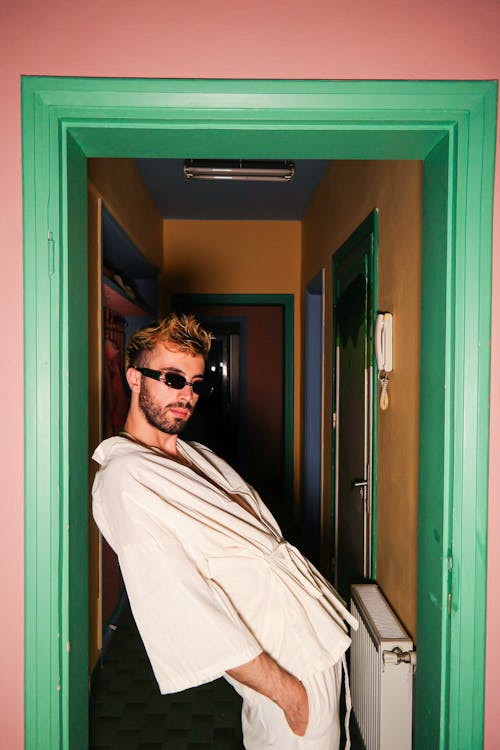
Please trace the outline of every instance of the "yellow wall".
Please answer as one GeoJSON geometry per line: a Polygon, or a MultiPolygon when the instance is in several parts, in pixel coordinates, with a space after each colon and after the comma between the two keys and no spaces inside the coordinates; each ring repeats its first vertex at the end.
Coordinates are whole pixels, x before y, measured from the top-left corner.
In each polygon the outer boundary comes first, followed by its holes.
{"type": "MultiPolygon", "coordinates": [[[[388,412],[379,412],[378,449],[377,581],[410,633],[416,636],[418,475],[421,244],[422,166],[420,162],[332,162],[309,206],[303,222],[302,297],[306,286],[322,266],[326,268],[325,302],[327,311],[332,310],[331,256],[375,207],[379,209],[379,309],[392,312],[394,316],[394,371],[391,375],[389,391],[390,405],[388,412]]],[[[324,528],[329,529],[331,488],[332,338],[332,315],[327,312],[325,326],[325,381],[324,528]]],[[[326,538],[326,550],[332,541],[326,538]]]]}
{"type": "Polygon", "coordinates": [[[297,293],[300,285],[301,223],[293,221],[235,221],[165,220],[164,225],[164,273],[168,281],[168,290],[177,293],[297,293]]]}
{"type": "MultiPolygon", "coordinates": [[[[102,314],[101,269],[102,262],[101,227],[102,204],[104,204],[142,252],[156,267],[161,268],[163,255],[162,232],[162,219],[147,192],[141,177],[133,161],[122,159],[89,159],[88,164],[88,226],[89,248],[89,452],[90,456],[102,438],[102,375],[101,370],[102,314]]],[[[96,662],[101,646],[102,624],[100,614],[100,553],[99,534],[89,509],[89,667],[91,671],[96,662]]],[[[89,482],[91,487],[97,466],[89,461],[89,482]]]]}
{"type": "Polygon", "coordinates": [[[166,299],[172,293],[249,294],[295,294],[295,391],[294,395],[295,425],[294,456],[296,499],[298,492],[298,482],[300,458],[301,386],[300,285],[301,263],[301,223],[292,221],[209,221],[165,220],[164,225],[164,272],[162,285],[166,299]]]}
{"type": "Polygon", "coordinates": [[[105,159],[88,159],[88,178],[97,193],[103,198],[105,206],[120,224],[137,247],[156,268],[161,269],[163,256],[162,219],[150,195],[147,190],[134,160],[129,159],[107,158],[105,159]]]}

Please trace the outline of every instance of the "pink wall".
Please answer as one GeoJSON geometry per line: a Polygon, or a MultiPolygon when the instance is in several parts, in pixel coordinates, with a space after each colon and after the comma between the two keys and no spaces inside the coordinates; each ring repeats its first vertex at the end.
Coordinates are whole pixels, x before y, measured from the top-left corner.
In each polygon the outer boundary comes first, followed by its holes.
{"type": "MultiPolygon", "coordinates": [[[[300,0],[254,0],[253,4],[226,0],[180,2],[115,0],[69,3],[62,0],[20,0],[16,3],[2,3],[0,11],[0,63],[3,113],[0,152],[0,235],[3,239],[0,297],[9,315],[9,328],[3,331],[1,414],[3,431],[9,438],[0,454],[0,468],[3,481],[0,556],[2,611],[0,622],[0,641],[3,645],[0,691],[2,742],[10,750],[21,750],[23,743],[23,569],[22,296],[22,236],[20,98],[20,75],[126,76],[135,77],[278,78],[496,79],[500,77],[500,7],[495,0],[421,0],[417,3],[388,0],[382,5],[366,0],[355,3],[338,0],[319,0],[308,4],[300,0]]],[[[486,733],[486,748],[500,747],[500,719],[496,706],[500,688],[500,599],[493,588],[500,575],[500,462],[492,459],[490,480],[489,567],[486,733]]],[[[491,455],[497,457],[500,450],[500,204],[497,191],[495,218],[492,411],[491,455]]]]}

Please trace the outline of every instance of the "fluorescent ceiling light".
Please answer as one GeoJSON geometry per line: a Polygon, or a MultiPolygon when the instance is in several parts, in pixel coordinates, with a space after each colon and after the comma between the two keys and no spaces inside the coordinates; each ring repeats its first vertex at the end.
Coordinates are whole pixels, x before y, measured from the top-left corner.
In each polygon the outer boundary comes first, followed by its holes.
{"type": "Polygon", "coordinates": [[[187,180],[229,180],[275,182],[289,182],[293,179],[295,172],[295,166],[292,162],[284,161],[255,161],[233,160],[185,160],[184,165],[184,175],[187,180]]]}

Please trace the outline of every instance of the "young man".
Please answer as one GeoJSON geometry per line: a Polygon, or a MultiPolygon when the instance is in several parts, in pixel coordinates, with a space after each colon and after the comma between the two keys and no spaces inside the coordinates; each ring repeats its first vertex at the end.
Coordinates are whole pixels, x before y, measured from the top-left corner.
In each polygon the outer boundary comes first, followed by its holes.
{"type": "Polygon", "coordinates": [[[340,742],[339,697],[345,652],[350,643],[345,622],[357,625],[329,584],[296,548],[284,541],[277,523],[257,494],[232,468],[203,445],[181,441],[178,436],[191,415],[199,398],[210,391],[203,375],[211,337],[192,316],[171,316],[134,334],[127,348],[127,380],[131,390],[131,405],[123,434],[104,441],[92,456],[101,466],[93,487],[93,513],[99,528],[118,556],[131,607],[162,693],[175,692],[225,676],[243,698],[242,722],[246,750],[296,750],[335,750],[340,742]]]}

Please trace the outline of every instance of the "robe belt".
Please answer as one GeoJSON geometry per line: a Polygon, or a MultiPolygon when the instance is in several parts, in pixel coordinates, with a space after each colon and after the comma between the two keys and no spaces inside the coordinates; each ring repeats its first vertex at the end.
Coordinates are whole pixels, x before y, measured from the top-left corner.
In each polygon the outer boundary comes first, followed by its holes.
{"type": "Polygon", "coordinates": [[[313,597],[318,599],[322,598],[323,593],[311,573],[304,558],[298,550],[291,544],[285,541],[281,541],[271,552],[264,555],[267,562],[274,567],[284,572],[287,578],[291,578],[299,586],[313,597]]]}

